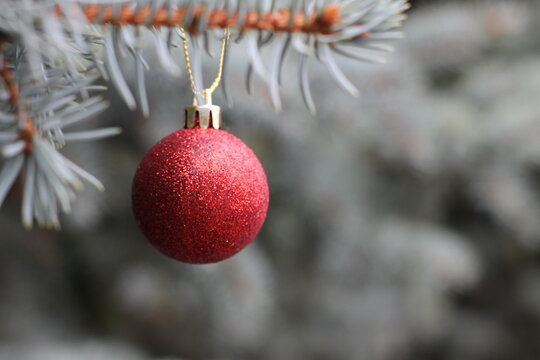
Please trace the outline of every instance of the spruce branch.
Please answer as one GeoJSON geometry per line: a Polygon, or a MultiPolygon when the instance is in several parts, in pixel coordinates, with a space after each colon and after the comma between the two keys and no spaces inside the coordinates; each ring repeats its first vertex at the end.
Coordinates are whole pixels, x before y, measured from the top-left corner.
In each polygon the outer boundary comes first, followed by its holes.
{"type": "Polygon", "coordinates": [[[70,141],[92,140],[118,134],[120,129],[109,128],[79,132],[70,132],[66,129],[75,124],[90,119],[106,108],[106,104],[101,97],[91,96],[90,92],[97,89],[90,84],[95,79],[89,74],[76,78],[68,71],[63,72],[53,68],[43,69],[44,80],[27,79],[25,74],[29,74],[28,65],[24,62],[25,56],[14,57],[19,61],[11,65],[4,54],[0,62],[0,73],[4,90],[9,94],[8,99],[0,108],[0,146],[1,154],[4,159],[0,177],[0,207],[18,177],[22,180],[23,186],[22,219],[25,228],[31,228],[35,219],[40,227],[59,228],[60,224],[58,214],[61,210],[67,213],[71,211],[71,204],[84,186],[84,181],[103,191],[103,186],[97,179],[60,153],[61,149],[70,141]]]}
{"type": "MultiPolygon", "coordinates": [[[[344,0],[325,3],[317,0],[305,1],[263,1],[247,0],[206,2],[189,0],[163,1],[136,0],[111,3],[75,3],[68,7],[55,6],[55,14],[61,18],[70,18],[72,14],[84,17],[89,23],[106,27],[99,42],[104,48],[105,67],[110,78],[129,108],[134,109],[138,103],[146,116],[149,112],[142,70],[146,67],[141,48],[141,31],[146,30],[151,32],[154,45],[162,67],[177,76],[180,72],[177,62],[171,55],[171,47],[177,46],[183,36],[177,29],[183,26],[195,45],[192,52],[204,51],[210,54],[210,37],[221,40],[222,32],[218,30],[229,26],[237,42],[245,42],[250,63],[246,72],[246,89],[251,92],[252,77],[256,75],[266,83],[275,109],[281,110],[280,88],[280,75],[290,48],[303,56],[316,59],[325,65],[339,85],[353,96],[358,96],[358,91],[339,68],[336,55],[370,63],[385,63],[384,53],[393,49],[384,42],[401,38],[403,33],[396,30],[406,18],[404,13],[409,7],[408,0],[344,0]],[[135,61],[137,88],[134,95],[122,73],[119,58],[125,57],[127,53],[131,54],[135,61]],[[264,46],[276,43],[271,61],[267,63],[261,53],[264,46]]],[[[315,108],[310,91],[307,60],[299,61],[300,87],[307,108],[314,114],[315,108]]],[[[202,83],[201,63],[202,56],[194,54],[196,77],[202,83]]],[[[226,71],[223,83],[228,83],[226,71]]],[[[226,92],[226,97],[230,103],[231,96],[226,92]]],[[[227,85],[222,90],[227,91],[227,85]]]]}

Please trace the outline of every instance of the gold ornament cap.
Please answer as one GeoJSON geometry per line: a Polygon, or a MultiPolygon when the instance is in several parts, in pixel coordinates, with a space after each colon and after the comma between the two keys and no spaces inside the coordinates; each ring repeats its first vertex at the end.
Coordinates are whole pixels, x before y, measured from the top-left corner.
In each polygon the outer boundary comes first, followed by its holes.
{"type": "Polygon", "coordinates": [[[185,115],[184,128],[191,129],[197,126],[204,129],[212,128],[217,129],[221,129],[222,125],[221,116],[221,107],[212,104],[211,92],[207,91],[204,91],[205,104],[199,106],[196,96],[194,96],[192,105],[185,108],[185,115]]]}

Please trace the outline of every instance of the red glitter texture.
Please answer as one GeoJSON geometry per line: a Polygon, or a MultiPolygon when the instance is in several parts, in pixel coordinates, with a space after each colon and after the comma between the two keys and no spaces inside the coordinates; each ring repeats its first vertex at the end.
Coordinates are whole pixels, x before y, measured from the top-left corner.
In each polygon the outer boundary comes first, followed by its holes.
{"type": "Polygon", "coordinates": [[[266,176],[260,162],[250,148],[232,134],[222,130],[194,128],[177,131],[164,138],[151,148],[143,158],[135,174],[132,191],[132,202],[134,214],[140,228],[151,243],[160,251],[166,255],[183,262],[198,264],[217,262],[228,258],[240,251],[255,238],[265,219],[269,200],[269,192],[266,176]]]}

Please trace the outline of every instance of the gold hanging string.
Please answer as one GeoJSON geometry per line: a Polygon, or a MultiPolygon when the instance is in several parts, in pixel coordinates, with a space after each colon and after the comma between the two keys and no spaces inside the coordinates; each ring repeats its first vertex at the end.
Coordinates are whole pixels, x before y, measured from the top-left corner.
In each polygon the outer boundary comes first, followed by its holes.
{"type": "Polygon", "coordinates": [[[202,91],[198,90],[194,78],[190,58],[187,35],[184,28],[180,27],[180,31],[182,35],[183,47],[187,70],[192,91],[194,95],[203,95],[208,102],[211,102],[211,94],[216,90],[220,83],[222,77],[223,71],[224,61],[226,49],[229,41],[230,35],[230,31],[227,26],[224,30],[224,38],[222,42],[220,58],[219,59],[218,73],[215,79],[208,89],[207,88],[202,91]]]}

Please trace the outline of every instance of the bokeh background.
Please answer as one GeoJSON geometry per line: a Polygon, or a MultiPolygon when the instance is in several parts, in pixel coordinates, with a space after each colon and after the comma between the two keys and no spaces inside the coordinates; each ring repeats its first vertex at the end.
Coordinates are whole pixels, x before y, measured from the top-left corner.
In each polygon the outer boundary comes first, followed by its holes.
{"type": "MultiPolygon", "coordinates": [[[[242,45],[233,45],[230,75],[234,107],[225,111],[225,126],[254,149],[267,171],[271,192],[271,202],[267,220],[256,241],[236,257],[218,264],[201,266],[183,265],[161,255],[148,244],[136,227],[130,208],[130,184],[139,159],[158,139],[177,129],[184,105],[191,102],[186,77],[174,78],[162,71],[150,52],[147,56],[153,68],[147,73],[152,114],[149,119],[128,110],[113,91],[107,94],[112,106],[99,121],[124,127],[124,135],[95,144],[67,147],[68,156],[83,163],[108,186],[105,194],[87,188],[59,232],[21,230],[18,196],[14,191],[0,211],[0,360],[142,360],[146,359],[189,360],[540,360],[540,35],[540,1],[415,1],[404,28],[407,38],[398,43],[386,66],[342,61],[343,69],[363,91],[357,100],[340,91],[323,67],[314,65],[311,80],[319,114],[312,118],[303,106],[298,88],[296,58],[289,59],[283,93],[284,111],[275,114],[263,83],[256,82],[253,96],[246,95],[242,78],[246,68],[242,45]]],[[[124,63],[124,73],[133,73],[129,62],[124,63]]],[[[215,66],[209,65],[208,74],[214,74],[215,66]]]]}

